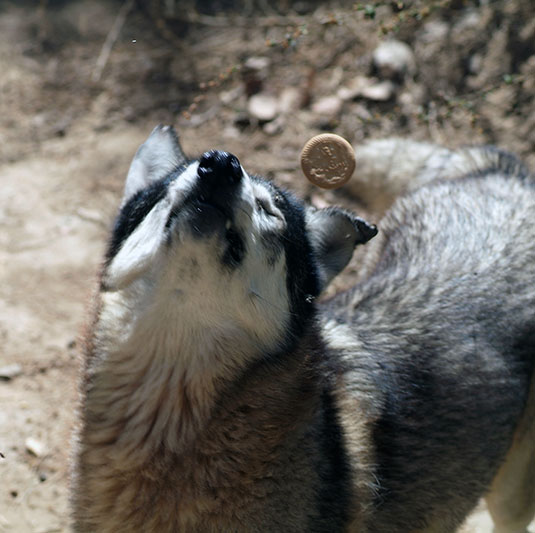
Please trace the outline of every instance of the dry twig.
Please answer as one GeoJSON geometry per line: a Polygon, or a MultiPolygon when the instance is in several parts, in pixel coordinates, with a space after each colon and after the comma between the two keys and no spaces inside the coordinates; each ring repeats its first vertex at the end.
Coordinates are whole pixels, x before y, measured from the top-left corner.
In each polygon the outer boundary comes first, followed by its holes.
{"type": "Polygon", "coordinates": [[[92,75],[92,81],[96,82],[100,81],[104,69],[109,59],[110,54],[113,47],[118,38],[127,17],[134,4],[134,0],[125,0],[118,13],[110,31],[107,36],[95,65],[92,75]]]}

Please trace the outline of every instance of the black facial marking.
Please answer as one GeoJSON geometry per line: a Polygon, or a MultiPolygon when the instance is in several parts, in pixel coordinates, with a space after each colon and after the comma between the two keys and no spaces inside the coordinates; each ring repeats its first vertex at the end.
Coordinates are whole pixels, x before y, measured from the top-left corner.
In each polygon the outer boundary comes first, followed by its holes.
{"type": "Polygon", "coordinates": [[[286,202],[282,207],[287,223],[283,236],[283,244],[285,249],[288,275],[287,283],[291,298],[299,314],[308,315],[311,302],[320,292],[319,276],[312,249],[306,232],[305,211],[302,205],[294,198],[286,195],[286,202]]]}
{"type": "MultiPolygon", "coordinates": [[[[307,326],[309,320],[313,314],[315,297],[319,295],[320,287],[318,270],[306,231],[305,210],[303,206],[291,193],[281,190],[274,185],[259,178],[254,178],[268,188],[275,203],[283,214],[286,222],[286,229],[277,235],[279,244],[284,251],[286,259],[286,283],[290,301],[291,319],[287,339],[287,343],[291,346],[307,326]]],[[[273,235],[267,238],[272,239],[273,235]]]]}
{"type": "Polygon", "coordinates": [[[139,191],[130,198],[120,212],[114,224],[111,237],[106,255],[106,263],[108,264],[118,252],[124,242],[140,224],[157,203],[165,197],[170,183],[177,177],[179,171],[176,171],[165,178],[155,181],[146,188],[139,191]]]}
{"type": "Polygon", "coordinates": [[[225,232],[225,237],[227,244],[222,260],[223,265],[230,268],[237,268],[241,263],[245,254],[245,244],[240,234],[234,228],[230,228],[225,232]]]}
{"type": "Polygon", "coordinates": [[[261,235],[260,239],[260,243],[264,248],[266,255],[266,259],[269,265],[274,266],[279,258],[284,249],[279,233],[272,231],[266,231],[261,235]]]}

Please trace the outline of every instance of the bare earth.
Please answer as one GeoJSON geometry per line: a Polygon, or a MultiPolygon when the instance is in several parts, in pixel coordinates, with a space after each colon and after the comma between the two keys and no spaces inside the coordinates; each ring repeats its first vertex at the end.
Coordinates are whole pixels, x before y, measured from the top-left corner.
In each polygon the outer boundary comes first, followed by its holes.
{"type": "MultiPolygon", "coordinates": [[[[355,144],[369,137],[404,135],[454,146],[464,143],[494,143],[517,153],[534,169],[535,165],[535,26],[528,1],[495,2],[493,7],[476,8],[469,2],[452,2],[461,6],[447,11],[438,10],[402,21],[387,8],[378,8],[374,20],[350,7],[307,5],[287,9],[288,19],[262,1],[252,14],[212,13],[198,24],[169,14],[165,20],[157,14],[158,2],[147,2],[147,12],[132,6],[99,76],[96,62],[123,2],[80,0],[48,3],[3,2],[0,9],[0,371],[0,531],[23,533],[63,532],[68,530],[68,466],[71,433],[75,418],[79,337],[108,230],[120,197],[123,179],[134,151],[159,121],[177,125],[186,151],[194,154],[218,147],[235,153],[247,169],[269,176],[319,205],[338,202],[362,211],[363,207],[343,193],[322,192],[307,184],[298,169],[298,154],[306,139],[321,131],[336,131],[355,144]],[[388,35],[409,43],[415,55],[416,71],[395,80],[393,92],[385,102],[357,95],[322,108],[318,104],[361,75],[369,85],[384,80],[371,67],[371,53],[388,35]],[[278,103],[274,118],[265,120],[247,111],[250,95],[259,91],[278,103]],[[1,377],[8,365],[21,365],[10,380],[1,377]],[[243,66],[250,57],[265,58],[264,65],[243,66]]],[[[467,521],[463,533],[487,533],[492,527],[483,505],[467,521]]],[[[351,268],[337,286],[351,283],[351,268]]]]}

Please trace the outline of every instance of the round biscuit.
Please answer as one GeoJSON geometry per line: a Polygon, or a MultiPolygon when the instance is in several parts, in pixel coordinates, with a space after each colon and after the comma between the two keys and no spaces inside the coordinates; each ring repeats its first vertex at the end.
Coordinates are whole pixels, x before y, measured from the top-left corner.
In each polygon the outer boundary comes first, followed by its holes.
{"type": "Polygon", "coordinates": [[[349,180],[355,168],[355,156],[354,151],[350,143],[339,135],[327,133],[318,135],[311,138],[304,146],[301,153],[301,167],[305,175],[309,181],[318,186],[325,189],[334,189],[342,186],[349,180]]]}

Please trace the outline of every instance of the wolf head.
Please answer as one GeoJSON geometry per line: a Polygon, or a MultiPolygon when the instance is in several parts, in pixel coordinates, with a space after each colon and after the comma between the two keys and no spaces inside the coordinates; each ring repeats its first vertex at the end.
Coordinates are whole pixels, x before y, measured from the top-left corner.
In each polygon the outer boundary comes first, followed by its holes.
{"type": "Polygon", "coordinates": [[[208,336],[214,339],[249,339],[261,351],[279,349],[299,336],[313,313],[314,300],[327,285],[348,263],[357,244],[365,243],[377,233],[376,228],[350,213],[337,208],[315,209],[304,205],[291,194],[260,178],[248,175],[234,155],[221,151],[211,151],[192,161],[184,156],[173,128],[158,126],[136,153],[127,177],[122,206],[111,237],[102,282],[104,293],[122,294],[123,306],[154,325],[188,332],[189,336],[200,340],[208,336]]]}

